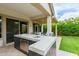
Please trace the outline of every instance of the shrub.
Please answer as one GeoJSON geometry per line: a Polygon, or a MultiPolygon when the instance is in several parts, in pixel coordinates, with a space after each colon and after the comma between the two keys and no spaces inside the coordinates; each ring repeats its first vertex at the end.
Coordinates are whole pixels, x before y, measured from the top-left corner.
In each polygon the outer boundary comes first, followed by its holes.
{"type": "Polygon", "coordinates": [[[75,18],[75,19],[64,21],[66,22],[58,22],[58,31],[59,35],[72,36],[79,36],[79,18],[75,18]]]}

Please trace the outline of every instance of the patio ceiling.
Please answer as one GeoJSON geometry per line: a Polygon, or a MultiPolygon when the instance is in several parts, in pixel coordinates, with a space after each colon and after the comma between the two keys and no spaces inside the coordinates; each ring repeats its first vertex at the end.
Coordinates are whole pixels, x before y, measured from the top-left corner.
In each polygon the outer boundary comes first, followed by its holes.
{"type": "MultiPolygon", "coordinates": [[[[20,14],[22,14],[31,19],[36,19],[45,17],[49,15],[49,13],[38,3],[39,4],[33,3],[35,4],[31,3],[33,4],[29,3],[0,3],[0,7],[2,7],[16,12],[20,14]]],[[[6,11],[6,10],[5,9],[5,11],[6,11]]]]}
{"type": "MultiPolygon", "coordinates": [[[[50,15],[40,3],[0,3],[0,8],[3,7],[3,8],[6,8],[4,10],[3,13],[2,12],[0,12],[2,14],[6,15],[6,12],[7,12],[7,15],[9,13],[9,16],[11,16],[11,14],[13,14],[14,12],[12,13],[10,12],[10,10],[17,12],[18,14],[21,14],[24,15],[25,18],[25,21],[27,19],[27,16],[30,20],[32,20],[34,23],[40,23],[43,24],[43,23],[47,23],[47,16],[50,16],[50,15]],[[9,12],[7,12],[7,11],[9,11],[9,12]],[[8,10],[6,11],[6,10],[8,10]],[[6,12],[5,12],[6,11],[6,12]]],[[[53,6],[52,6],[49,3],[50,11],[51,11],[51,13],[54,13],[54,10],[52,10],[53,9],[53,6]]],[[[52,17],[52,24],[53,22],[57,22],[55,17],[52,17]]],[[[17,15],[18,17],[21,17],[17,15]]],[[[14,17],[16,16],[15,14],[14,17]]],[[[2,10],[0,9],[0,11],[2,10]]],[[[53,15],[53,14],[52,14],[53,15]]]]}

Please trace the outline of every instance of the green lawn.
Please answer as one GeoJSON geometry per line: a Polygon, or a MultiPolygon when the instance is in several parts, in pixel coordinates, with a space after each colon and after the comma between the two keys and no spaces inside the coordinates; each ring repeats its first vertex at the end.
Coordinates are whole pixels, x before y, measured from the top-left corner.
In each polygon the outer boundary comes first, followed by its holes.
{"type": "Polygon", "coordinates": [[[62,38],[60,46],[60,50],[62,50],[73,53],[79,55],[79,37],[73,36],[62,36],[62,38]]]}

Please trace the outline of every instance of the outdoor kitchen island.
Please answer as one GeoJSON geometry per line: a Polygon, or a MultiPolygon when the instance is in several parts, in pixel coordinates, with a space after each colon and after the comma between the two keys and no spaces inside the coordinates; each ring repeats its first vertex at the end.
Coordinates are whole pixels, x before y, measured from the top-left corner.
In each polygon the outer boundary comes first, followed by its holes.
{"type": "Polygon", "coordinates": [[[32,34],[18,34],[14,36],[14,40],[15,44],[14,42],[14,47],[27,55],[32,56],[45,56],[50,49],[52,47],[56,40],[56,37],[49,36],[45,36],[32,34]],[[23,51],[20,47],[20,40],[21,42],[20,38],[21,39],[28,41],[29,46],[28,49],[29,47],[28,52],[27,51],[23,51]]]}

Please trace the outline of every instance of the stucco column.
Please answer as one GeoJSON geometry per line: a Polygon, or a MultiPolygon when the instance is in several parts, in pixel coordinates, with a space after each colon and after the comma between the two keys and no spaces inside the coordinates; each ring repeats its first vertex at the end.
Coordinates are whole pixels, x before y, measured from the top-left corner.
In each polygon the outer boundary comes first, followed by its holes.
{"type": "Polygon", "coordinates": [[[4,15],[2,18],[2,36],[3,44],[5,47],[6,43],[6,17],[4,15]]]}
{"type": "Polygon", "coordinates": [[[29,21],[28,30],[29,35],[30,34],[33,33],[33,25],[32,21],[29,21]]]}
{"type": "Polygon", "coordinates": [[[41,31],[43,34],[43,23],[41,26],[41,31]]]}
{"type": "Polygon", "coordinates": [[[57,36],[57,23],[55,26],[55,36],[57,36]]]}
{"type": "Polygon", "coordinates": [[[50,32],[51,33],[52,28],[51,24],[51,20],[52,20],[51,16],[48,16],[47,19],[47,32],[48,36],[50,32]]]}

